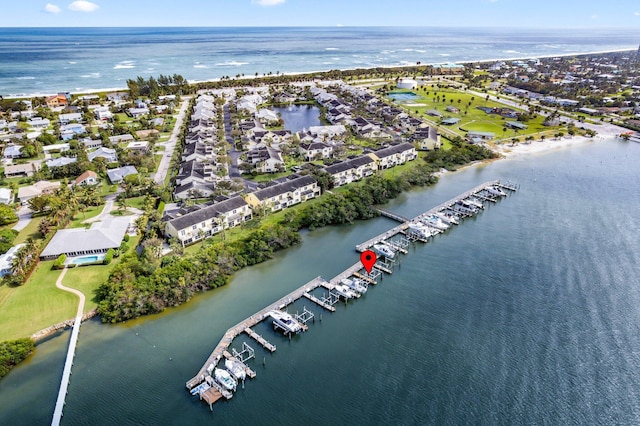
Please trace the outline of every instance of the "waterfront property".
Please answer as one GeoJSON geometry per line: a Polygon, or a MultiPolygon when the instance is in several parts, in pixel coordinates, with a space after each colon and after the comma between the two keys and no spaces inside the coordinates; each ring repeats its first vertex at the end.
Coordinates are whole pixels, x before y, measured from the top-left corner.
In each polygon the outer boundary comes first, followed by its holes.
{"type": "Polygon", "coordinates": [[[130,225],[131,218],[127,217],[113,217],[102,221],[93,223],[90,229],[79,228],[58,230],[49,243],[45,248],[40,255],[41,260],[49,260],[56,259],[59,255],[64,254],[70,257],[93,255],[106,253],[110,249],[115,249],[119,248],[130,225]]]}
{"type": "Polygon", "coordinates": [[[165,229],[165,234],[169,237],[177,238],[183,246],[187,245],[220,232],[225,229],[234,227],[252,219],[252,212],[248,203],[240,197],[234,197],[227,200],[213,204],[208,205],[196,206],[184,209],[180,209],[172,218],[166,222],[165,229]]]}
{"type": "Polygon", "coordinates": [[[369,176],[373,175],[376,166],[374,161],[369,155],[364,155],[353,159],[344,161],[325,167],[324,171],[332,175],[334,188],[344,185],[357,181],[369,176]]]}
{"type": "Polygon", "coordinates": [[[19,244],[10,248],[6,253],[0,255],[0,277],[12,273],[13,264],[14,258],[15,260],[15,255],[21,248],[25,246],[24,242],[23,244],[19,244]]]}
{"type": "Polygon", "coordinates": [[[385,169],[400,165],[417,158],[417,153],[415,147],[409,143],[400,143],[402,144],[395,145],[375,151],[369,154],[376,164],[379,170],[385,169]]]}
{"type": "MultiPolygon", "coordinates": [[[[432,214],[441,213],[459,203],[476,206],[480,212],[485,201],[494,201],[498,198],[507,195],[501,189],[517,190],[513,184],[501,184],[498,180],[483,184],[410,220],[388,212],[383,212],[385,216],[402,223],[401,224],[357,246],[356,250],[361,252],[370,248],[381,248],[380,258],[376,261],[370,274],[363,271],[363,265],[359,262],[355,264],[328,281],[319,276],[308,282],[261,310],[228,329],[196,375],[185,383],[191,395],[197,395],[211,406],[215,402],[222,398],[231,399],[236,387],[226,387],[213,372],[224,358],[230,359],[229,349],[235,338],[244,332],[269,352],[276,352],[276,347],[263,336],[258,334],[252,328],[268,318],[272,319],[274,330],[280,330],[289,335],[308,330],[307,322],[315,319],[315,314],[304,307],[302,313],[293,315],[286,313],[285,309],[296,301],[304,297],[326,310],[334,312],[336,303],[341,300],[357,299],[367,291],[368,284],[377,284],[376,280],[383,272],[391,274],[398,261],[396,253],[409,254],[407,249],[412,242],[421,241],[426,242],[428,237],[412,234],[412,225],[422,224],[425,229],[429,228],[424,219],[432,220],[432,214]],[[311,293],[320,287],[330,292],[320,299],[311,293]]],[[[249,377],[254,377],[256,373],[244,364],[248,360],[256,357],[254,350],[244,343],[242,352],[231,349],[242,370],[254,373],[249,377]],[[242,355],[248,351],[247,357],[242,355]]],[[[225,361],[225,367],[233,374],[233,368],[229,369],[225,361]]]]}
{"type": "Polygon", "coordinates": [[[320,189],[315,180],[309,176],[303,176],[291,179],[279,184],[274,185],[247,195],[245,200],[254,208],[260,206],[268,209],[274,212],[300,203],[316,197],[320,195],[320,189]]]}

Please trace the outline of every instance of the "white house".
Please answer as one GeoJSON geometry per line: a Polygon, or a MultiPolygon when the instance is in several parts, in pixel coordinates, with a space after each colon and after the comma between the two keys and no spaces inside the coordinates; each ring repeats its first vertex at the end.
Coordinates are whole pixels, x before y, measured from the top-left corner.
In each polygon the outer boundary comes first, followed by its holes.
{"type": "Polygon", "coordinates": [[[13,201],[13,194],[10,188],[0,188],[0,203],[3,204],[11,204],[13,201]]]}

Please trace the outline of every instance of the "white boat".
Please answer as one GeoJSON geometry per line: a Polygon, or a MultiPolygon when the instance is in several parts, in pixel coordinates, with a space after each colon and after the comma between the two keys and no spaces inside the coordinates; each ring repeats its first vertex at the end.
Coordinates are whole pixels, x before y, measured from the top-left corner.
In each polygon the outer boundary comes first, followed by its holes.
{"type": "Polygon", "coordinates": [[[420,238],[427,239],[433,235],[431,231],[427,226],[420,223],[410,223],[408,227],[410,235],[411,234],[413,234],[420,238]]]}
{"type": "Polygon", "coordinates": [[[453,215],[446,215],[446,214],[442,212],[439,212],[435,213],[436,218],[437,217],[443,222],[449,225],[458,225],[459,223],[460,222],[456,219],[458,218],[453,215]]]}
{"type": "Polygon", "coordinates": [[[373,250],[379,255],[392,259],[395,257],[395,251],[388,246],[387,245],[378,243],[373,245],[373,250]]]}
{"type": "Polygon", "coordinates": [[[479,208],[480,209],[484,209],[484,204],[478,200],[472,197],[469,197],[465,199],[465,201],[479,208]]]}
{"type": "Polygon", "coordinates": [[[237,385],[235,379],[231,376],[229,372],[225,370],[216,368],[214,371],[214,377],[218,383],[226,389],[230,391],[236,389],[237,385]]]}
{"type": "Polygon", "coordinates": [[[447,230],[449,227],[449,225],[445,224],[441,219],[436,216],[431,216],[422,219],[425,224],[430,227],[434,228],[438,230],[443,231],[447,230]]]}
{"type": "Polygon", "coordinates": [[[199,385],[191,390],[190,392],[193,396],[202,394],[204,392],[210,388],[212,387],[208,384],[209,383],[204,382],[199,385]]]}
{"type": "Polygon", "coordinates": [[[491,194],[495,196],[505,197],[507,195],[501,188],[493,186],[488,186],[488,187],[484,189],[489,192],[491,194]]]}
{"type": "Polygon", "coordinates": [[[447,216],[451,222],[457,225],[462,221],[462,218],[456,214],[454,210],[450,208],[448,208],[442,213],[447,216]]]}
{"type": "Polygon", "coordinates": [[[246,376],[246,372],[244,366],[239,363],[229,359],[225,360],[225,367],[232,375],[234,377],[238,380],[245,380],[246,376]]]}
{"type": "Polygon", "coordinates": [[[452,206],[455,212],[459,212],[468,215],[472,215],[476,213],[478,209],[473,209],[467,206],[460,202],[458,202],[452,206]]]}
{"type": "Polygon", "coordinates": [[[346,299],[351,299],[356,297],[356,294],[349,288],[346,285],[342,284],[339,284],[335,285],[334,290],[338,295],[346,299]]]}
{"type": "Polygon", "coordinates": [[[465,199],[459,201],[459,204],[473,211],[473,213],[475,213],[479,212],[480,209],[474,204],[469,202],[465,199]]]}
{"type": "Polygon", "coordinates": [[[286,333],[298,333],[303,330],[299,323],[288,313],[277,310],[269,311],[269,316],[273,319],[273,323],[275,327],[279,327],[286,333]]]}
{"type": "Polygon", "coordinates": [[[359,279],[355,278],[350,279],[346,278],[341,280],[341,283],[345,285],[351,289],[352,290],[361,294],[363,294],[367,292],[367,286],[362,284],[362,283],[359,279]]]}

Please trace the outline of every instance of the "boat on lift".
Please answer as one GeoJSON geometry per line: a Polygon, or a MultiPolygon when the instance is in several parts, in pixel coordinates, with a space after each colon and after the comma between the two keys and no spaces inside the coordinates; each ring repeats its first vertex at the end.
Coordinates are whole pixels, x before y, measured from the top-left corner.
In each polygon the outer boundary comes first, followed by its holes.
{"type": "Polygon", "coordinates": [[[354,278],[346,278],[341,280],[341,283],[357,293],[362,294],[366,293],[368,289],[366,285],[362,284],[362,281],[357,278],[353,277],[354,278]]]}
{"type": "Polygon", "coordinates": [[[392,259],[395,257],[395,251],[391,248],[384,244],[378,243],[373,245],[373,250],[379,255],[392,259]]]}
{"type": "Polygon", "coordinates": [[[470,196],[465,199],[465,201],[479,208],[480,209],[484,209],[484,204],[480,201],[475,198],[470,196]]]}
{"type": "Polygon", "coordinates": [[[282,329],[285,333],[298,333],[302,331],[302,328],[298,322],[289,314],[285,312],[278,310],[272,310],[267,314],[272,318],[274,327],[282,329]]]}
{"type": "Polygon", "coordinates": [[[427,239],[434,235],[431,229],[425,225],[421,223],[410,223],[408,226],[408,233],[417,236],[418,238],[427,239]]]}
{"type": "Polygon", "coordinates": [[[444,231],[448,229],[449,225],[445,223],[441,219],[434,215],[435,216],[431,216],[423,218],[422,221],[428,226],[436,229],[440,231],[444,231]]]}
{"type": "Polygon", "coordinates": [[[489,186],[484,189],[494,196],[505,197],[507,194],[500,188],[496,186],[489,186]]]}
{"type": "Polygon", "coordinates": [[[344,284],[339,284],[335,285],[334,290],[337,294],[345,299],[351,299],[357,297],[356,293],[344,284]]]}
{"type": "Polygon", "coordinates": [[[436,215],[435,216],[439,218],[440,220],[449,225],[457,225],[460,223],[459,222],[458,218],[454,215],[448,215],[443,212],[438,212],[434,214],[436,215]]]}
{"type": "Polygon", "coordinates": [[[237,384],[235,380],[228,371],[222,369],[216,368],[214,371],[214,377],[217,382],[226,389],[230,391],[235,391],[237,384]]]}
{"type": "Polygon", "coordinates": [[[246,380],[246,371],[244,366],[240,363],[232,360],[228,358],[225,362],[225,367],[232,375],[236,380],[246,380]]]}

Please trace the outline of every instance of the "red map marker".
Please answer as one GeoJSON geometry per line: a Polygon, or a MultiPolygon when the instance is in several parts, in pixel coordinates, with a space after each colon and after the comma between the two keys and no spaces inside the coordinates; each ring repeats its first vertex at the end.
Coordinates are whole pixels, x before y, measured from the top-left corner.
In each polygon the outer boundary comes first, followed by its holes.
{"type": "Polygon", "coordinates": [[[369,275],[371,271],[373,266],[376,262],[377,257],[375,253],[374,252],[370,250],[366,250],[361,254],[360,258],[361,262],[369,275]]]}

